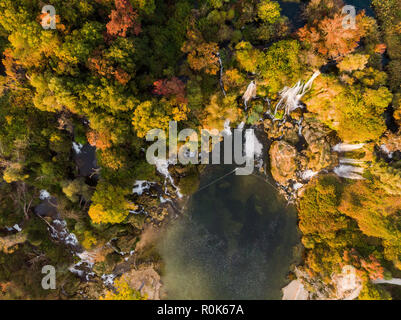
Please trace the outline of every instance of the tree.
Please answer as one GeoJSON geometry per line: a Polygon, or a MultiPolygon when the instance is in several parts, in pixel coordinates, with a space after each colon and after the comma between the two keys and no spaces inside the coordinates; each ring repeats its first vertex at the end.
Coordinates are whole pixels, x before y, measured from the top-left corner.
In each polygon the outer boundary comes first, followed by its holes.
{"type": "Polygon", "coordinates": [[[119,279],[114,282],[115,292],[111,291],[106,291],[105,295],[99,299],[102,300],[147,300],[147,296],[146,295],[142,295],[139,291],[134,289],[130,287],[127,281],[123,279],[119,279]]]}
{"type": "Polygon", "coordinates": [[[85,183],[84,179],[80,178],[70,181],[63,181],[61,184],[62,190],[69,200],[73,202],[78,202],[79,198],[80,195],[86,199],[84,200],[90,200],[91,196],[90,187],[86,184],[85,183]]]}
{"type": "Polygon", "coordinates": [[[111,149],[113,148],[107,148],[109,149],[102,150],[99,154],[99,161],[102,167],[111,169],[116,171],[125,167],[126,167],[129,162],[119,149],[120,148],[111,149]]]}
{"type": "Polygon", "coordinates": [[[161,79],[154,82],[154,88],[153,92],[156,94],[161,95],[167,97],[172,97],[172,96],[176,98],[178,103],[186,104],[187,102],[185,90],[185,85],[181,80],[174,76],[171,80],[167,79],[161,79]]]}
{"type": "Polygon", "coordinates": [[[180,103],[174,99],[168,100],[164,98],[159,103],[155,100],[150,101],[146,101],[138,105],[134,112],[134,115],[132,119],[132,124],[137,134],[137,136],[141,138],[146,136],[147,132],[152,129],[156,129],[167,130],[170,121],[176,121],[178,122],[187,119],[188,107],[184,104],[180,103]]]}
{"type": "Polygon", "coordinates": [[[392,196],[377,187],[376,182],[366,181],[359,181],[345,188],[339,209],[344,214],[356,220],[361,231],[368,236],[380,238],[393,243],[393,245],[399,244],[401,240],[400,216],[397,214],[401,207],[401,202],[398,196],[392,196]]]}
{"type": "MultiPolygon", "coordinates": [[[[317,118],[336,131],[342,140],[346,142],[356,142],[377,141],[386,130],[385,120],[382,115],[392,99],[392,93],[385,87],[380,87],[377,89],[365,88],[360,85],[346,86],[340,83],[335,77],[331,76],[322,75],[314,81],[314,86],[305,102],[309,111],[315,113],[317,118]]],[[[374,84],[375,80],[369,83],[374,84]]]]}
{"type": "Polygon", "coordinates": [[[112,10],[110,17],[111,20],[106,26],[108,34],[112,36],[117,36],[126,37],[129,30],[132,29],[133,33],[137,36],[141,31],[141,26],[139,21],[139,17],[137,12],[133,10],[133,8],[129,0],[115,0],[115,4],[116,10],[112,10]]]}
{"type": "Polygon", "coordinates": [[[315,234],[322,238],[333,238],[336,232],[347,227],[347,218],[339,212],[337,208],[340,202],[340,190],[339,183],[334,176],[323,176],[310,184],[305,191],[303,196],[300,200],[299,205],[299,226],[304,235],[311,234],[315,234]]]}
{"type": "Polygon", "coordinates": [[[87,132],[87,137],[89,144],[101,150],[104,150],[112,146],[110,132],[106,131],[100,131],[100,132],[93,130],[91,130],[87,132]]]}
{"type": "Polygon", "coordinates": [[[391,295],[384,289],[383,289],[376,285],[372,284],[369,282],[365,282],[362,290],[358,298],[360,300],[391,300],[391,295]]]}
{"type": "Polygon", "coordinates": [[[275,1],[269,0],[262,0],[258,5],[258,16],[261,20],[265,22],[272,23],[276,22],[280,16],[280,13],[281,9],[279,3],[275,1]]]}
{"type": "Polygon", "coordinates": [[[229,93],[226,97],[222,97],[218,94],[211,96],[209,104],[205,107],[205,111],[206,115],[202,122],[205,129],[216,129],[220,131],[224,129],[224,125],[227,120],[233,123],[237,122],[242,118],[243,112],[238,106],[236,102],[236,95],[230,94],[229,93]]]}
{"type": "Polygon", "coordinates": [[[369,55],[355,54],[351,55],[349,55],[344,58],[337,66],[338,67],[340,71],[351,72],[357,70],[363,70],[368,62],[369,58],[369,55]]]}
{"type": "Polygon", "coordinates": [[[187,41],[183,44],[182,50],[184,53],[188,53],[187,59],[190,66],[193,70],[198,71],[204,71],[205,73],[215,75],[219,71],[218,59],[217,55],[219,51],[218,44],[213,42],[209,43],[204,41],[202,35],[197,31],[188,31],[187,36],[187,41]]]}
{"type": "Polygon", "coordinates": [[[239,64],[245,71],[254,73],[257,72],[258,68],[261,64],[264,57],[262,52],[252,46],[250,42],[242,41],[236,45],[235,50],[236,48],[236,58],[239,64]]]}
{"type": "Polygon", "coordinates": [[[103,223],[121,223],[128,215],[130,210],[136,210],[137,206],[124,198],[130,191],[117,185],[110,184],[107,181],[101,180],[97,187],[92,199],[92,203],[88,213],[94,223],[98,224],[103,223]]]}
{"type": "Polygon", "coordinates": [[[356,16],[356,29],[345,29],[342,27],[344,16],[339,13],[335,14],[333,18],[326,17],[315,24],[308,24],[298,30],[298,36],[301,41],[310,46],[316,51],[325,56],[332,59],[338,59],[354,51],[358,47],[358,43],[362,37],[367,33],[364,15],[364,11],[356,16]]]}
{"type": "Polygon", "coordinates": [[[267,50],[261,62],[260,71],[265,81],[270,93],[274,95],[283,89],[284,86],[291,86],[304,77],[303,67],[299,59],[300,53],[300,45],[298,41],[294,40],[282,40],[271,45],[267,50]]]}
{"type": "Polygon", "coordinates": [[[124,85],[127,84],[131,77],[125,70],[120,67],[116,67],[116,68],[112,66],[113,62],[102,55],[103,53],[99,51],[96,51],[93,56],[88,59],[89,69],[96,71],[100,75],[109,79],[111,79],[113,75],[119,83],[124,85]]]}

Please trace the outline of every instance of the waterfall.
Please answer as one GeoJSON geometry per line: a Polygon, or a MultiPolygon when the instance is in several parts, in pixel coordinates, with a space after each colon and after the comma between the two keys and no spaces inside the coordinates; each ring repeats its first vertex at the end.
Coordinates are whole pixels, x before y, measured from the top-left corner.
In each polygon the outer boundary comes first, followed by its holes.
{"type": "Polygon", "coordinates": [[[383,143],[380,147],[381,151],[385,153],[388,157],[390,159],[392,159],[394,152],[390,152],[386,145],[384,144],[383,143]]]}
{"type": "Polygon", "coordinates": [[[169,163],[169,161],[165,159],[161,159],[160,158],[156,159],[155,163],[157,171],[165,177],[165,191],[167,194],[167,187],[166,183],[167,179],[169,180],[171,184],[175,189],[178,197],[180,198],[184,197],[183,196],[180,192],[178,187],[174,184],[174,181],[168,169],[169,163]]]}
{"type": "Polygon", "coordinates": [[[52,224],[48,223],[49,228],[51,237],[55,240],[62,243],[70,249],[72,254],[80,258],[79,262],[74,264],[68,268],[69,271],[77,275],[84,280],[89,281],[91,276],[92,277],[96,276],[92,270],[94,263],[93,258],[88,251],[83,251],[81,246],[78,241],[74,233],[70,233],[67,227],[67,224],[65,220],[57,220],[53,220],[52,224]]]}
{"type": "Polygon", "coordinates": [[[315,172],[311,170],[307,170],[301,173],[301,179],[307,181],[308,181],[314,177],[314,176],[318,174],[318,172],[315,172]]]}
{"type": "MultiPolygon", "coordinates": [[[[358,165],[364,163],[364,161],[348,158],[340,158],[340,165],[334,168],[334,173],[341,177],[356,180],[361,180],[365,179],[360,175],[364,173],[364,168],[356,166],[352,166],[352,164],[358,165]]],[[[363,143],[359,144],[355,144],[339,143],[332,148],[333,151],[339,153],[352,151],[357,150],[361,148],[366,144],[363,143]]]]}
{"type": "Polygon", "coordinates": [[[79,143],[76,143],[74,140],[72,143],[72,147],[76,154],[80,154],[82,151],[83,145],[79,143]]]}
{"type": "Polygon", "coordinates": [[[145,180],[137,180],[134,185],[132,192],[134,194],[142,195],[144,191],[149,190],[151,186],[155,184],[154,182],[149,182],[145,180]]]}
{"type": "Polygon", "coordinates": [[[224,124],[224,128],[223,132],[227,134],[228,136],[231,135],[232,135],[230,124],[230,120],[228,119],[226,119],[224,124]]]}
{"type": "Polygon", "coordinates": [[[248,129],[245,133],[245,154],[248,159],[250,158],[254,158],[256,168],[261,169],[263,166],[263,159],[262,155],[263,149],[263,145],[258,139],[256,136],[254,131],[248,131],[248,129]]]}
{"type": "Polygon", "coordinates": [[[362,168],[349,165],[341,165],[333,169],[335,173],[336,174],[340,177],[345,178],[356,180],[364,180],[364,178],[360,175],[364,173],[364,169],[362,168]]]}
{"type": "Polygon", "coordinates": [[[114,282],[114,279],[118,276],[114,274],[104,274],[101,276],[101,280],[102,279],[105,286],[113,286],[114,282]]]}
{"type": "Polygon", "coordinates": [[[245,133],[245,151],[246,157],[251,158],[255,157],[253,156],[260,157],[262,154],[263,146],[258,140],[254,132],[252,131],[248,131],[248,129],[245,133]]]}
{"type": "Polygon", "coordinates": [[[296,183],[293,185],[293,189],[296,191],[303,187],[304,185],[301,183],[297,183],[299,182],[296,183]]]}
{"type": "Polygon", "coordinates": [[[254,81],[251,81],[246,90],[243,96],[244,103],[246,108],[247,108],[247,105],[248,101],[256,97],[256,89],[257,89],[256,85],[254,81]]]}
{"type": "Polygon", "coordinates": [[[302,105],[300,103],[301,98],[309,91],[312,86],[314,80],[320,75],[320,71],[315,71],[311,78],[304,84],[299,80],[293,87],[284,87],[280,93],[281,99],[277,104],[275,110],[274,115],[275,117],[279,108],[283,107],[287,116],[293,111],[298,108],[302,108],[302,105]]]}
{"type": "Polygon", "coordinates": [[[49,201],[51,197],[49,192],[48,191],[43,189],[44,190],[40,190],[40,192],[39,199],[41,200],[45,200],[49,199],[49,201]]]}
{"type": "Polygon", "coordinates": [[[356,144],[338,143],[340,144],[335,145],[332,150],[339,153],[342,152],[347,152],[355,150],[362,148],[365,144],[364,143],[356,144]]]}
{"type": "Polygon", "coordinates": [[[397,278],[393,278],[389,280],[381,279],[377,279],[372,281],[372,283],[377,284],[390,284],[397,285],[401,286],[401,279],[397,278]]]}
{"type": "Polygon", "coordinates": [[[22,230],[22,228],[18,225],[20,224],[15,224],[14,226],[10,227],[5,227],[6,230],[10,232],[21,232],[22,230]]]}
{"type": "Polygon", "coordinates": [[[297,123],[299,128],[298,129],[298,135],[299,137],[303,137],[302,133],[303,125],[302,127],[303,117],[301,117],[299,121],[297,123]]]}
{"type": "Polygon", "coordinates": [[[220,86],[224,96],[226,96],[226,93],[224,87],[223,80],[222,80],[224,69],[223,70],[223,65],[219,51],[216,55],[218,59],[220,66],[220,78],[219,80],[220,86]]]}

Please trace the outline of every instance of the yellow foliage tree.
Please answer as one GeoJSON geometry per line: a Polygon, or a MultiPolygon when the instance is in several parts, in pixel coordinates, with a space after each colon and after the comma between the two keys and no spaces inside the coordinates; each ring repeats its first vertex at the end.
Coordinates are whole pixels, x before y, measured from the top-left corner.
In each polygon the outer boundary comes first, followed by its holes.
{"type": "Polygon", "coordinates": [[[141,138],[146,136],[147,132],[152,129],[156,129],[167,130],[170,121],[179,121],[186,120],[189,110],[186,104],[179,103],[174,99],[168,100],[164,98],[159,103],[155,100],[151,101],[146,101],[137,106],[134,112],[134,115],[132,119],[132,124],[137,134],[137,136],[141,138]]]}
{"type": "Polygon", "coordinates": [[[207,114],[203,122],[203,127],[207,129],[217,129],[220,131],[224,129],[224,124],[227,119],[231,122],[236,122],[240,120],[243,113],[241,109],[237,107],[236,98],[238,98],[234,95],[227,95],[226,97],[222,97],[219,95],[213,95],[211,98],[210,104],[206,106],[205,110],[207,114]]]}
{"type": "Polygon", "coordinates": [[[137,206],[134,204],[129,202],[125,199],[125,195],[128,193],[125,189],[103,181],[101,181],[98,185],[96,190],[92,198],[92,204],[90,208],[88,213],[94,223],[98,224],[103,223],[111,223],[113,224],[122,222],[128,215],[130,210],[136,210],[137,206]]]}
{"type": "Polygon", "coordinates": [[[129,285],[124,279],[120,279],[115,281],[114,285],[116,289],[115,292],[111,291],[107,291],[103,297],[100,297],[100,300],[147,300],[147,296],[145,294],[143,297],[139,291],[132,288],[129,285]]]}

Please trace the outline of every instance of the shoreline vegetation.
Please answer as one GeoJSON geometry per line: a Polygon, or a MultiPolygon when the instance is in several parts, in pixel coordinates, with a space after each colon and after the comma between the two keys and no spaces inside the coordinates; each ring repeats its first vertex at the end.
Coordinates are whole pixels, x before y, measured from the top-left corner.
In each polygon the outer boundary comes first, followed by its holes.
{"type": "Polygon", "coordinates": [[[370,14],[357,10],[355,29],[343,29],[343,0],[278,1],[270,0],[201,0],[197,1],[129,0],[52,0],[56,13],[56,29],[42,29],[41,0],[0,0],[0,50],[3,54],[0,81],[0,299],[157,299],[167,297],[162,281],[166,266],[156,244],[165,233],[169,222],[177,219],[188,206],[188,201],[200,188],[203,165],[170,165],[166,160],[150,166],[146,160],[146,133],[152,128],[167,129],[170,121],[177,121],[180,128],[225,130],[240,127],[256,127],[259,141],[263,144],[261,176],[272,177],[280,193],[296,206],[303,247],[302,262],[289,273],[284,299],[401,299],[401,173],[401,2],[397,0],[371,0],[370,14]],[[54,266],[57,271],[57,290],[44,290],[41,285],[44,265],[54,266]],[[297,7],[293,16],[286,17],[281,5],[288,10],[297,7]]]}

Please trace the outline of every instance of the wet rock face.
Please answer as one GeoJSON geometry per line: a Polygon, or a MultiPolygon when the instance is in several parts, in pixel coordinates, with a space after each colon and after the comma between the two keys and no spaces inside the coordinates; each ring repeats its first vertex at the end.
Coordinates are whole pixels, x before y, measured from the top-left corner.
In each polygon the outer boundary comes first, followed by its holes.
{"type": "Polygon", "coordinates": [[[315,122],[307,122],[302,130],[302,133],[306,141],[307,145],[307,149],[303,152],[307,159],[308,167],[310,169],[317,172],[325,168],[331,168],[335,167],[338,163],[338,154],[331,151],[332,147],[335,143],[334,138],[330,138],[330,132],[322,124],[315,122]]]}
{"type": "Polygon", "coordinates": [[[295,147],[288,143],[284,141],[274,141],[271,146],[269,153],[270,154],[271,172],[273,177],[278,183],[282,185],[286,185],[289,180],[294,179],[298,167],[296,159],[297,159],[298,153],[295,147]]]}
{"type": "Polygon", "coordinates": [[[299,141],[298,130],[298,126],[291,123],[292,122],[287,122],[281,125],[279,121],[272,121],[269,119],[264,120],[264,127],[265,131],[270,139],[275,140],[279,139],[284,140],[293,145],[296,145],[299,141]]]}

